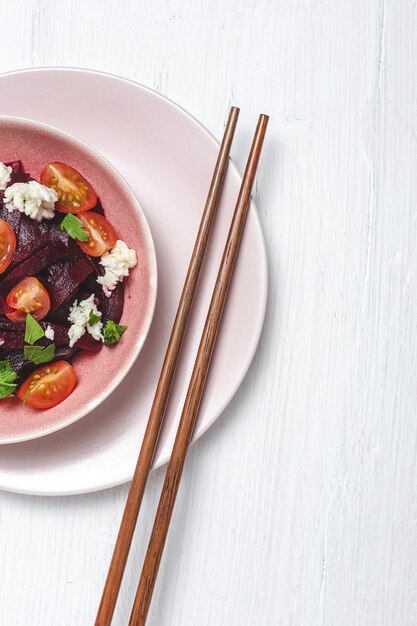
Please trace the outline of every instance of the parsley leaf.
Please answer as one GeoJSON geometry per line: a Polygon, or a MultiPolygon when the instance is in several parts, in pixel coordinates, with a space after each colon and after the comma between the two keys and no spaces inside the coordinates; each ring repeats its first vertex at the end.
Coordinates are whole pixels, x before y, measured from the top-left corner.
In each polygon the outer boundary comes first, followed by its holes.
{"type": "Polygon", "coordinates": [[[61,223],[60,226],[61,231],[65,230],[70,237],[77,240],[85,242],[89,240],[89,235],[83,226],[81,220],[72,214],[68,213],[61,223]]]}
{"type": "Polygon", "coordinates": [[[25,393],[24,397],[22,401],[23,406],[27,405],[26,404],[27,399],[30,392],[30,388],[28,387],[27,391],[25,393]]]}
{"type": "Polygon", "coordinates": [[[24,341],[32,346],[40,338],[44,337],[45,333],[40,325],[34,318],[31,314],[26,314],[26,323],[24,341]]]}
{"type": "Polygon", "coordinates": [[[108,346],[112,345],[118,342],[128,326],[116,324],[114,321],[110,320],[106,324],[104,330],[104,344],[108,346]]]}
{"type": "Polygon", "coordinates": [[[45,347],[39,346],[24,346],[24,355],[25,359],[30,361],[36,364],[41,364],[46,363],[52,360],[55,356],[55,344],[53,343],[45,347]]]}
{"type": "Polygon", "coordinates": [[[10,362],[7,360],[3,360],[5,361],[0,361],[0,399],[6,398],[13,393],[17,386],[14,382],[16,380],[17,376],[16,372],[13,369],[10,362]]]}
{"type": "Polygon", "coordinates": [[[89,316],[88,323],[89,326],[93,326],[100,321],[102,316],[101,313],[97,314],[94,313],[93,309],[91,309],[90,312],[89,316]]]}

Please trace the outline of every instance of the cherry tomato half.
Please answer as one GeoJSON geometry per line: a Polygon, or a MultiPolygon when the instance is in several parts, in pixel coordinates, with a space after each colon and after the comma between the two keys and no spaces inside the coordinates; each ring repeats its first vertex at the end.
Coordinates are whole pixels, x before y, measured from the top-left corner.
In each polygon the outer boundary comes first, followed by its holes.
{"type": "Polygon", "coordinates": [[[7,269],[11,262],[16,248],[16,237],[14,231],[10,225],[4,220],[0,219],[0,274],[4,272],[7,269]]]}
{"type": "Polygon", "coordinates": [[[101,215],[90,211],[85,214],[80,214],[79,216],[84,228],[89,233],[89,240],[85,242],[77,241],[78,244],[83,251],[88,255],[96,257],[101,256],[105,252],[112,249],[115,245],[117,240],[117,236],[115,230],[108,220],[101,215]]]}
{"type": "Polygon", "coordinates": [[[50,309],[50,301],[49,294],[36,277],[28,277],[20,282],[11,290],[6,299],[6,304],[15,311],[10,312],[5,312],[6,316],[13,322],[25,322],[27,313],[29,313],[37,320],[41,320],[46,316],[50,309]]]}
{"type": "Polygon", "coordinates": [[[67,361],[60,361],[44,365],[33,372],[24,382],[17,393],[18,397],[29,406],[39,409],[48,409],[53,407],[65,400],[72,392],[76,384],[76,374],[74,369],[67,361]]]}
{"type": "Polygon", "coordinates": [[[97,195],[90,183],[76,170],[70,166],[59,162],[51,162],[45,167],[40,176],[41,183],[53,189],[57,192],[59,199],[55,206],[58,211],[76,214],[87,211],[96,205],[97,201],[97,195]]]}

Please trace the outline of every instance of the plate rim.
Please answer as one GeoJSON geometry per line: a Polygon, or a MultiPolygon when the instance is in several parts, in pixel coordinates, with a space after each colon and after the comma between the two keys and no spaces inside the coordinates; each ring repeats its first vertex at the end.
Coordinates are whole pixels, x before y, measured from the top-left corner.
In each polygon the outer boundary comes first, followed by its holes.
{"type": "MultiPolygon", "coordinates": [[[[269,288],[269,275],[268,258],[264,234],[257,207],[253,199],[251,199],[250,208],[255,220],[255,224],[260,234],[262,274],[263,281],[262,292],[262,300],[259,304],[260,314],[258,327],[252,340],[252,344],[246,364],[234,388],[227,394],[218,408],[201,428],[197,429],[194,433],[191,444],[201,438],[221,416],[240,388],[252,365],[260,340],[263,331],[266,314],[269,288]]],[[[24,68],[0,73],[0,81],[3,77],[28,73],[43,72],[72,72],[80,74],[92,74],[118,81],[125,82],[164,100],[192,121],[207,136],[218,150],[220,143],[212,132],[190,112],[172,99],[156,90],[130,78],[127,78],[117,74],[95,69],[71,66],[38,66],[36,67],[24,68]]],[[[132,479],[134,468],[133,466],[130,475],[118,480],[105,481],[98,486],[65,490],[30,490],[7,486],[0,483],[0,489],[7,492],[25,495],[58,497],[80,495],[99,492],[129,483],[132,479]]],[[[163,457],[154,461],[151,471],[162,467],[169,461],[169,457],[163,457]]],[[[241,182],[242,176],[234,160],[230,157],[229,166],[241,182]]]]}

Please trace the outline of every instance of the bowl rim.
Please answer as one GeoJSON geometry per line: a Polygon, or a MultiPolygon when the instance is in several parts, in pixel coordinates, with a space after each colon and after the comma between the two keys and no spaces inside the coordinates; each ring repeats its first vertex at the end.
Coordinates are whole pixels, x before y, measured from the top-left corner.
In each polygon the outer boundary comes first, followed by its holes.
{"type": "Polygon", "coordinates": [[[121,182],[131,199],[131,203],[140,220],[146,241],[150,272],[150,282],[152,286],[151,302],[142,331],[135,341],[129,343],[133,348],[131,355],[109,385],[86,404],[84,409],[75,413],[72,417],[61,422],[40,432],[12,437],[5,438],[0,436],[0,445],[7,445],[36,439],[46,436],[63,429],[80,420],[96,408],[110,396],[123,381],[135,363],[148,337],[154,316],[156,306],[158,290],[158,269],[155,245],[147,218],[139,200],[129,184],[124,177],[109,160],[96,149],[77,137],[50,124],[18,116],[0,115],[0,122],[17,122],[38,130],[42,129],[59,135],[82,150],[87,151],[101,166],[110,170],[121,182]]]}

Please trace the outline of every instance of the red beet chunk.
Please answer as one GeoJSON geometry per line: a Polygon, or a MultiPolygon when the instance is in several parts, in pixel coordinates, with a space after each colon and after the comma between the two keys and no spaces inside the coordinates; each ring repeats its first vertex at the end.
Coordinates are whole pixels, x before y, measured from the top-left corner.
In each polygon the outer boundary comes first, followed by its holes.
{"type": "Polygon", "coordinates": [[[20,182],[28,182],[31,178],[30,174],[24,172],[23,166],[20,160],[11,162],[5,163],[6,166],[10,166],[12,168],[11,179],[9,183],[9,186],[15,183],[20,182]]]}
{"type": "Polygon", "coordinates": [[[17,160],[13,161],[4,163],[7,167],[11,167],[12,169],[12,176],[23,172],[23,166],[21,160],[17,160]]]}
{"type": "Polygon", "coordinates": [[[4,314],[7,312],[12,312],[12,310],[6,303],[4,299],[0,293],[0,314],[4,314]]]}
{"type": "Polygon", "coordinates": [[[78,298],[78,292],[72,297],[74,298],[65,302],[56,310],[52,312],[49,312],[45,320],[57,325],[66,326],[68,323],[68,318],[71,307],[73,303],[73,299],[78,298]]]}
{"type": "MultiPolygon", "coordinates": [[[[42,321],[40,324],[45,331],[48,325],[49,325],[54,332],[54,337],[53,342],[59,346],[69,346],[69,341],[68,332],[69,328],[67,327],[52,323],[47,323],[42,321]]],[[[79,340],[75,345],[74,348],[98,352],[101,349],[102,343],[96,340],[90,335],[86,333],[79,340]]],[[[39,341],[40,345],[49,343],[49,339],[43,338],[39,341]]]]}
{"type": "Polygon", "coordinates": [[[51,241],[59,241],[72,248],[76,247],[78,251],[79,249],[75,241],[70,238],[66,231],[61,230],[60,226],[65,216],[61,213],[57,213],[53,219],[49,220],[45,220],[40,223],[40,228],[43,232],[47,234],[51,241]]]}
{"type": "MultiPolygon", "coordinates": [[[[11,185],[19,182],[23,182],[25,183],[29,181],[29,180],[33,180],[29,174],[23,171],[23,168],[20,160],[12,162],[5,163],[6,166],[12,167],[11,177],[9,182],[6,186],[11,186],[11,185]]],[[[0,193],[0,199],[3,200],[3,190],[0,193]]]]}
{"type": "MultiPolygon", "coordinates": [[[[102,342],[96,340],[89,334],[86,333],[75,343],[74,348],[97,352],[101,350],[102,346],[102,342]]],[[[69,341],[68,332],[69,328],[52,323],[48,324],[54,330],[54,337],[53,341],[56,345],[67,346],[69,345],[69,341]]],[[[41,322],[41,325],[45,331],[48,323],[41,322]]],[[[41,344],[45,340],[41,339],[39,343],[41,344]]]]}
{"type": "MultiPolygon", "coordinates": [[[[41,366],[35,364],[30,361],[25,360],[22,350],[13,350],[7,351],[3,350],[1,356],[1,360],[9,360],[12,367],[18,376],[18,383],[22,382],[36,369],[41,366]]],[[[58,347],[55,353],[55,361],[62,360],[71,361],[78,350],[64,346],[62,347],[58,347]]]]}
{"type": "Polygon", "coordinates": [[[97,202],[95,206],[91,209],[92,211],[101,215],[104,216],[105,214],[101,201],[98,197],[97,199],[97,202]]]}
{"type": "MultiPolygon", "coordinates": [[[[8,222],[12,227],[15,232],[17,240],[18,238],[21,217],[21,213],[18,211],[13,211],[11,212],[3,205],[4,191],[0,191],[0,218],[8,222]]],[[[30,175],[23,172],[22,164],[20,160],[4,164],[12,167],[11,179],[8,185],[9,186],[17,182],[26,182],[30,179],[30,175]]]]}
{"type": "MultiPolygon", "coordinates": [[[[53,323],[39,322],[43,329],[45,331],[48,326],[50,326],[54,332],[54,337],[53,342],[57,345],[61,345],[68,346],[69,342],[68,331],[68,327],[61,326],[53,323]]],[[[39,341],[40,345],[44,340],[47,344],[50,341],[48,340],[45,341],[45,338],[43,338],[39,341]]]]}
{"type": "Polygon", "coordinates": [[[62,242],[57,242],[54,244],[48,244],[16,267],[9,273],[3,283],[2,288],[3,293],[7,294],[16,283],[28,276],[33,276],[42,270],[56,262],[64,257],[68,254],[68,249],[62,242]]]}
{"type": "Polygon", "coordinates": [[[31,257],[43,247],[49,243],[49,238],[40,229],[38,224],[33,220],[25,216],[21,216],[19,232],[17,238],[17,245],[13,260],[8,270],[8,274],[12,271],[21,263],[22,263],[31,257]]]}
{"type": "Polygon", "coordinates": [[[0,330],[7,330],[11,331],[16,330],[17,327],[20,328],[21,324],[17,324],[12,322],[7,318],[2,316],[0,316],[0,330]]]}
{"type": "Polygon", "coordinates": [[[122,283],[118,283],[116,287],[112,292],[110,297],[108,297],[102,292],[101,297],[100,309],[102,313],[103,321],[105,324],[108,320],[112,320],[117,324],[120,320],[123,312],[124,302],[124,288],[122,283]]]}
{"type": "Polygon", "coordinates": [[[9,185],[17,183],[26,183],[30,181],[31,180],[33,180],[30,175],[24,172],[18,172],[20,173],[12,174],[12,176],[9,185]]]}
{"type": "MultiPolygon", "coordinates": [[[[102,257],[89,257],[91,263],[93,264],[95,272],[97,276],[102,275],[103,275],[105,271],[102,265],[100,265],[100,258],[102,257]]],[[[94,278],[89,279],[94,281],[95,284],[95,278],[94,278]]]]}
{"type": "MultiPolygon", "coordinates": [[[[11,212],[1,203],[2,198],[0,196],[0,218],[9,223],[13,229],[15,233],[17,241],[18,241],[19,232],[21,219],[21,214],[19,211],[15,210],[11,212]]],[[[0,192],[1,195],[4,192],[0,192]]]]}
{"type": "Polygon", "coordinates": [[[88,279],[82,285],[72,296],[72,297],[62,304],[57,310],[50,312],[44,321],[48,321],[58,325],[64,326],[68,326],[68,318],[70,313],[70,309],[76,299],[79,302],[88,298],[91,294],[91,290],[85,290],[85,285],[88,279]]]}
{"type": "Polygon", "coordinates": [[[75,347],[73,348],[62,346],[57,349],[55,353],[55,361],[58,360],[65,359],[63,360],[71,361],[74,356],[77,353],[77,349],[75,347]]]}
{"type": "Polygon", "coordinates": [[[102,349],[103,345],[102,341],[95,340],[90,334],[86,333],[75,343],[74,348],[81,349],[94,352],[98,352],[102,349]]]}
{"type": "Polygon", "coordinates": [[[46,279],[48,284],[48,290],[51,300],[51,311],[53,312],[69,298],[73,296],[84,281],[94,270],[92,265],[84,255],[72,265],[67,261],[62,261],[50,266],[46,279]]]}
{"type": "Polygon", "coordinates": [[[20,382],[28,376],[36,367],[32,362],[25,360],[22,350],[11,350],[9,351],[5,351],[1,358],[10,362],[11,366],[18,376],[18,382],[20,382]]]}
{"type": "MultiPolygon", "coordinates": [[[[25,344],[24,340],[25,332],[25,324],[21,324],[12,322],[6,318],[0,317],[0,349],[23,349],[25,344]]],[[[58,346],[69,346],[69,340],[68,333],[69,327],[62,326],[54,323],[41,321],[40,324],[45,332],[48,325],[54,332],[54,337],[53,342],[58,346]]],[[[96,341],[90,334],[86,333],[76,342],[74,348],[97,352],[101,350],[103,344],[99,341],[96,341]]],[[[36,345],[48,345],[52,341],[44,337],[36,342],[36,345]]]]}
{"type": "Polygon", "coordinates": [[[0,348],[5,349],[23,349],[24,345],[24,335],[19,332],[13,332],[2,330],[0,330],[0,348]]]}
{"type": "MultiPolygon", "coordinates": [[[[22,348],[24,346],[25,324],[12,322],[6,318],[0,318],[0,339],[6,333],[12,333],[17,334],[20,338],[22,348]]],[[[68,327],[66,327],[42,321],[41,320],[40,324],[44,331],[49,325],[54,331],[54,338],[53,342],[57,345],[61,345],[68,346],[69,342],[68,333],[68,327]]],[[[37,341],[37,345],[45,345],[52,342],[44,337],[37,341]]]]}

